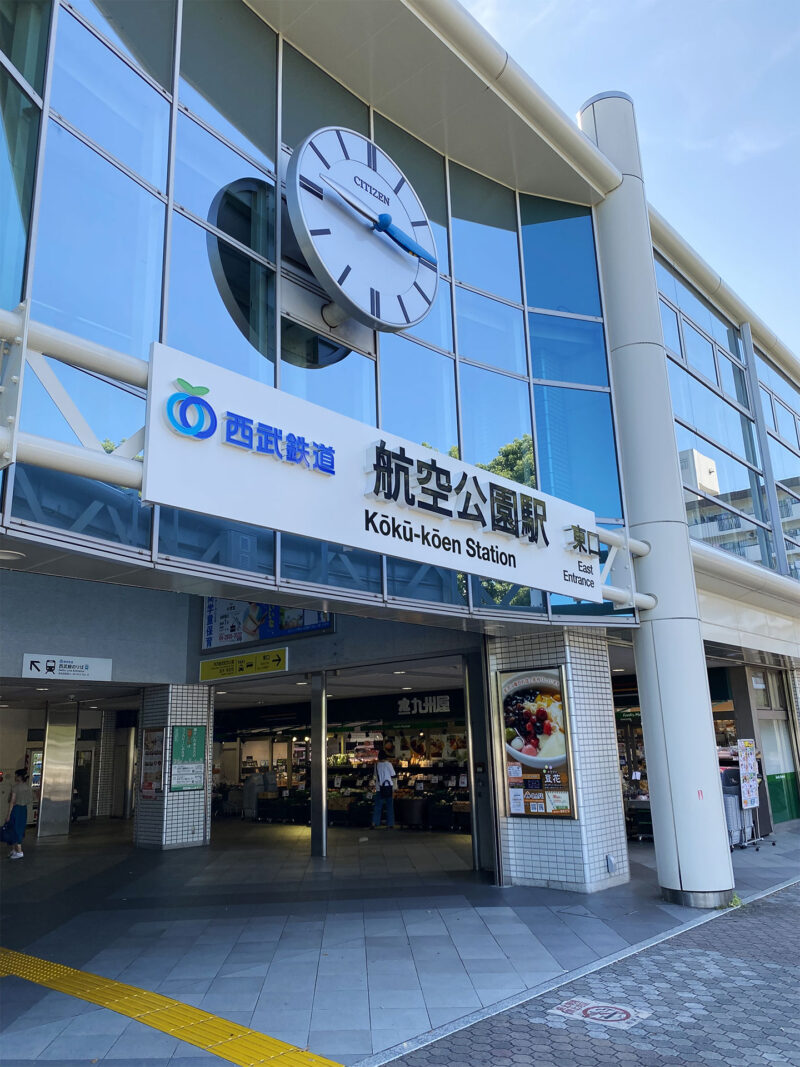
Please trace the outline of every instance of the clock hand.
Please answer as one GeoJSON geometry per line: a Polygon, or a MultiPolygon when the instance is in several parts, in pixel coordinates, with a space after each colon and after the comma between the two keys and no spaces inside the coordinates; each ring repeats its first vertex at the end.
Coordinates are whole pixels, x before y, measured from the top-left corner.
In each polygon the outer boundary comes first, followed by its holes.
{"type": "Polygon", "coordinates": [[[372,223],[377,224],[379,218],[378,213],[374,211],[348,190],[345,186],[323,174],[319,174],[320,179],[330,187],[347,203],[356,211],[360,213],[372,223]]]}
{"type": "Polygon", "coordinates": [[[431,254],[408,235],[392,223],[391,215],[387,213],[381,213],[375,225],[375,230],[384,233],[404,250],[436,267],[437,261],[431,254]]]}
{"type": "Polygon", "coordinates": [[[378,232],[384,233],[397,244],[406,251],[429,263],[435,267],[437,263],[436,259],[412,238],[392,223],[391,215],[387,213],[378,214],[341,184],[324,174],[319,174],[320,179],[331,188],[347,203],[356,211],[373,223],[374,229],[378,232]]]}

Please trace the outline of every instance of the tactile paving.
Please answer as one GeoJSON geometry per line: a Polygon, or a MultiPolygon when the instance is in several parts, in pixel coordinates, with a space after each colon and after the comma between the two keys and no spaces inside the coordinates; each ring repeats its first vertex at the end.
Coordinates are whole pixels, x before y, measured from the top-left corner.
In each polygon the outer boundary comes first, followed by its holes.
{"type": "Polygon", "coordinates": [[[241,1067],[255,1067],[262,1064],[271,1067],[341,1067],[336,1062],[159,994],[11,950],[0,948],[0,976],[12,975],[95,1004],[136,1020],[241,1067]]]}

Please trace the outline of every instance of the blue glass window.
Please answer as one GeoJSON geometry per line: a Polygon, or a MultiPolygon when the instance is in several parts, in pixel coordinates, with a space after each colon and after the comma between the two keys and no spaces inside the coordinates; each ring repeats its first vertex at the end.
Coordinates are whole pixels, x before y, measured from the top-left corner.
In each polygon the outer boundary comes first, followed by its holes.
{"type": "MultiPolygon", "coordinates": [[[[38,110],[24,93],[20,91],[4,69],[0,66],[0,113],[2,117],[0,149],[0,250],[0,308],[14,309],[22,298],[23,281],[40,115],[38,110]]],[[[4,21],[0,13],[0,27],[4,21]]]]}
{"type": "Polygon", "coordinates": [[[110,3],[106,0],[70,0],[71,5],[76,9],[110,41],[133,62],[142,68],[165,89],[171,91],[172,79],[176,0],[134,0],[134,2],[110,3]]]}
{"type": "Polygon", "coordinates": [[[466,578],[457,572],[443,568],[416,562],[387,557],[387,595],[394,597],[419,600],[437,603],[463,606],[466,602],[466,578]]]}
{"type": "Polygon", "coordinates": [[[386,333],[380,338],[381,406],[382,427],[389,432],[421,444],[426,444],[446,454],[458,448],[457,420],[456,416],[454,360],[398,336],[386,333]]]}
{"type": "Polygon", "coordinates": [[[53,326],[141,358],[148,358],[150,344],[159,337],[159,325],[165,205],[51,120],[47,142],[33,294],[33,317],[53,326]]]}
{"type": "Polygon", "coordinates": [[[670,360],[668,369],[674,414],[752,464],[761,465],[752,421],[715,394],[670,360]]]}
{"type": "Polygon", "coordinates": [[[380,593],[382,587],[380,555],[358,549],[283,533],[281,540],[281,574],[282,578],[330,586],[353,589],[371,593],[380,593]]]}
{"type": "Polygon", "coordinates": [[[17,463],[15,469],[12,513],[14,518],[67,531],[78,537],[90,537],[140,549],[149,548],[152,508],[141,505],[138,490],[125,488],[74,475],[17,463]]]}
{"type": "Polygon", "coordinates": [[[686,492],[686,511],[690,537],[753,563],[773,569],[777,566],[771,534],[763,528],[721,507],[715,502],[686,492]]]}
{"type": "Polygon", "coordinates": [[[520,374],[525,374],[527,370],[523,314],[520,310],[457,286],[456,293],[456,303],[459,353],[463,357],[520,374]]]}
{"type": "Polygon", "coordinates": [[[622,510],[609,394],[575,389],[536,385],[534,389],[534,404],[539,461],[539,486],[545,492],[589,509],[599,518],[620,518],[622,510]]]}
{"type": "Polygon", "coordinates": [[[666,305],[663,301],[659,301],[659,307],[662,325],[662,329],[665,346],[672,352],[680,358],[681,352],[680,336],[677,316],[673,310],[666,305]]]}
{"type": "Polygon", "coordinates": [[[467,462],[485,467],[494,473],[526,485],[536,486],[528,384],[522,381],[463,363],[460,368],[463,459],[467,462]]]}
{"type": "Polygon", "coordinates": [[[684,320],[683,327],[684,340],[686,349],[686,356],[688,363],[703,374],[716,385],[717,378],[712,344],[684,320]]]}
{"type": "Polygon", "coordinates": [[[0,49],[31,86],[41,94],[43,87],[43,78],[51,10],[51,0],[13,0],[0,6],[0,49]]]}
{"type": "Polygon", "coordinates": [[[489,579],[473,576],[471,579],[473,604],[474,608],[480,611],[492,609],[532,614],[546,614],[547,609],[545,595],[542,591],[494,579],[489,579]]]}
{"type": "Polygon", "coordinates": [[[450,282],[440,278],[435,299],[432,307],[424,319],[407,332],[420,339],[448,351],[453,351],[452,311],[450,282]]]}
{"type": "Polygon", "coordinates": [[[761,521],[769,521],[763,501],[763,481],[759,475],[690,431],[676,424],[675,429],[682,481],[687,487],[697,489],[724,502],[761,521]]]}
{"type": "Polygon", "coordinates": [[[440,273],[449,274],[449,255],[447,225],[447,203],[444,160],[440,155],[380,115],[375,113],[374,120],[375,140],[398,164],[410,182],[425,208],[433,230],[437,253],[440,273]]]}
{"type": "Polygon", "coordinates": [[[720,377],[720,383],[723,390],[727,395],[736,400],[743,406],[749,408],[749,401],[745,373],[742,367],[725,356],[718,352],[718,362],[720,377]]]}
{"type": "Polygon", "coordinates": [[[181,103],[266,167],[274,167],[276,148],[277,94],[277,38],[273,31],[243,3],[231,3],[226,0],[184,0],[182,30],[179,92],[181,103]]]}
{"type": "Polygon", "coordinates": [[[520,195],[520,207],[527,299],[528,306],[589,315],[600,316],[601,311],[591,212],[590,208],[532,196],[520,195]]]}
{"type": "Polygon", "coordinates": [[[453,273],[457,280],[517,302],[521,300],[515,197],[512,191],[456,164],[450,165],[453,254],[453,273]]]}
{"type": "Polygon", "coordinates": [[[800,413],[800,388],[789,381],[761,356],[757,354],[756,358],[759,379],[766,385],[791,408],[800,413]]]}
{"type": "Polygon", "coordinates": [[[92,140],[161,191],[165,189],[169,124],[169,104],[146,80],[134,72],[74,18],[64,12],[59,21],[51,101],[53,108],[92,140]]]}
{"type": "Polygon", "coordinates": [[[376,401],[375,364],[373,360],[327,337],[320,336],[300,325],[282,319],[281,370],[280,386],[282,390],[370,425],[376,425],[376,401]]]}
{"type": "Polygon", "coordinates": [[[781,437],[792,447],[798,447],[798,439],[794,416],[791,411],[778,401],[775,401],[775,410],[777,430],[781,437]]]}
{"type": "Polygon", "coordinates": [[[178,117],[177,152],[175,179],[175,202],[196,216],[228,234],[266,258],[274,260],[274,187],[258,170],[185,115],[181,113],[178,117]]]}
{"type": "Polygon", "coordinates": [[[145,399],[91,374],[49,357],[42,357],[42,362],[35,362],[26,369],[20,424],[23,431],[72,444],[79,444],[79,439],[57,407],[46,386],[59,395],[63,388],[106,452],[111,452],[145,425],[145,399]]]}
{"type": "Polygon", "coordinates": [[[529,317],[533,378],[603,386],[608,385],[608,378],[603,328],[600,323],[531,313],[529,317]]]}
{"type": "Polygon", "coordinates": [[[274,344],[275,326],[272,272],[215,236],[176,213],[173,221],[168,326],[168,343],[172,346],[270,385],[274,384],[274,344]]]}
{"type": "Polygon", "coordinates": [[[262,574],[272,574],[274,570],[274,531],[207,515],[160,507],[158,552],[163,555],[192,559],[216,566],[262,574]]]}
{"type": "Polygon", "coordinates": [[[367,106],[355,96],[289,45],[285,44],[283,50],[282,137],[284,143],[293,148],[315,130],[330,125],[340,125],[369,137],[369,118],[367,106]]]}
{"type": "Polygon", "coordinates": [[[775,421],[772,403],[772,398],[769,392],[760,386],[760,392],[764,417],[766,425],[771,429],[775,430],[775,421]]]}
{"type": "Polygon", "coordinates": [[[770,436],[769,441],[769,447],[775,479],[783,482],[788,486],[796,491],[800,488],[800,457],[770,436]]]}

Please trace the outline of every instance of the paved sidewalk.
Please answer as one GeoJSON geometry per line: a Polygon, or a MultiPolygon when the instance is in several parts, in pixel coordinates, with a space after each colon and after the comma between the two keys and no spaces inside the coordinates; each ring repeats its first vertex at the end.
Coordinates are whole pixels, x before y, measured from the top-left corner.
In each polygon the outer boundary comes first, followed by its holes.
{"type": "MultiPolygon", "coordinates": [[[[26,843],[24,862],[3,866],[3,946],[157,992],[349,1065],[384,1063],[437,1028],[467,1026],[476,1015],[531,998],[544,987],[678,929],[706,913],[664,903],[659,897],[652,845],[631,844],[631,883],[591,895],[518,887],[499,889],[471,870],[470,839],[449,835],[331,830],[329,858],[311,859],[305,828],[233,823],[219,827],[211,847],[159,853],[133,849],[118,825],[80,829],[67,840],[26,843]]],[[[165,1067],[178,1059],[186,1067],[221,1061],[103,1008],[10,977],[1,979],[0,1061],[22,1067],[46,1060],[65,1066],[94,1060],[122,1067],[165,1067]]],[[[791,824],[775,834],[776,844],[734,853],[737,888],[743,898],[800,876],[800,824],[791,824]]]]}
{"type": "Polygon", "coordinates": [[[541,996],[482,1021],[391,1062],[392,1067],[554,1067],[602,1067],[613,1064],[622,1067],[723,1067],[747,1067],[764,1064],[800,1064],[800,885],[767,896],[541,996]],[[570,997],[623,1005],[652,1013],[627,1031],[549,1013],[570,997]]]}

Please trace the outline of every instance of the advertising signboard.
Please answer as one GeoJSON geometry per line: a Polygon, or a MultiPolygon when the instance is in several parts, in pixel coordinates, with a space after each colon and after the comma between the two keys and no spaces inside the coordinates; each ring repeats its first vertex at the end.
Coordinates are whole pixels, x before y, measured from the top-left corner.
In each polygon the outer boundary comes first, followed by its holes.
{"type": "Polygon", "coordinates": [[[143,489],[144,500],[540,589],[599,603],[602,599],[599,535],[590,511],[289,394],[156,343],[151,352],[143,489]]]}
{"type": "Polygon", "coordinates": [[[566,818],[577,818],[571,762],[568,706],[563,668],[550,668],[500,673],[498,677],[504,748],[509,815],[566,818]]]}
{"type": "Polygon", "coordinates": [[[754,739],[738,739],[738,746],[741,798],[741,805],[743,809],[755,808],[759,806],[758,786],[758,770],[755,743],[754,739]]]}
{"type": "Polygon", "coordinates": [[[287,608],[265,603],[232,600],[218,597],[205,597],[204,628],[202,648],[206,650],[284,638],[309,633],[322,632],[333,629],[334,617],[332,613],[302,608],[287,608]]]}
{"type": "Polygon", "coordinates": [[[143,732],[143,743],[140,792],[142,797],[148,799],[153,799],[163,793],[164,734],[164,728],[145,728],[143,732]]]}
{"type": "Polygon", "coordinates": [[[172,757],[170,783],[170,792],[202,790],[205,784],[206,752],[206,726],[174,726],[172,730],[172,757]]]}

